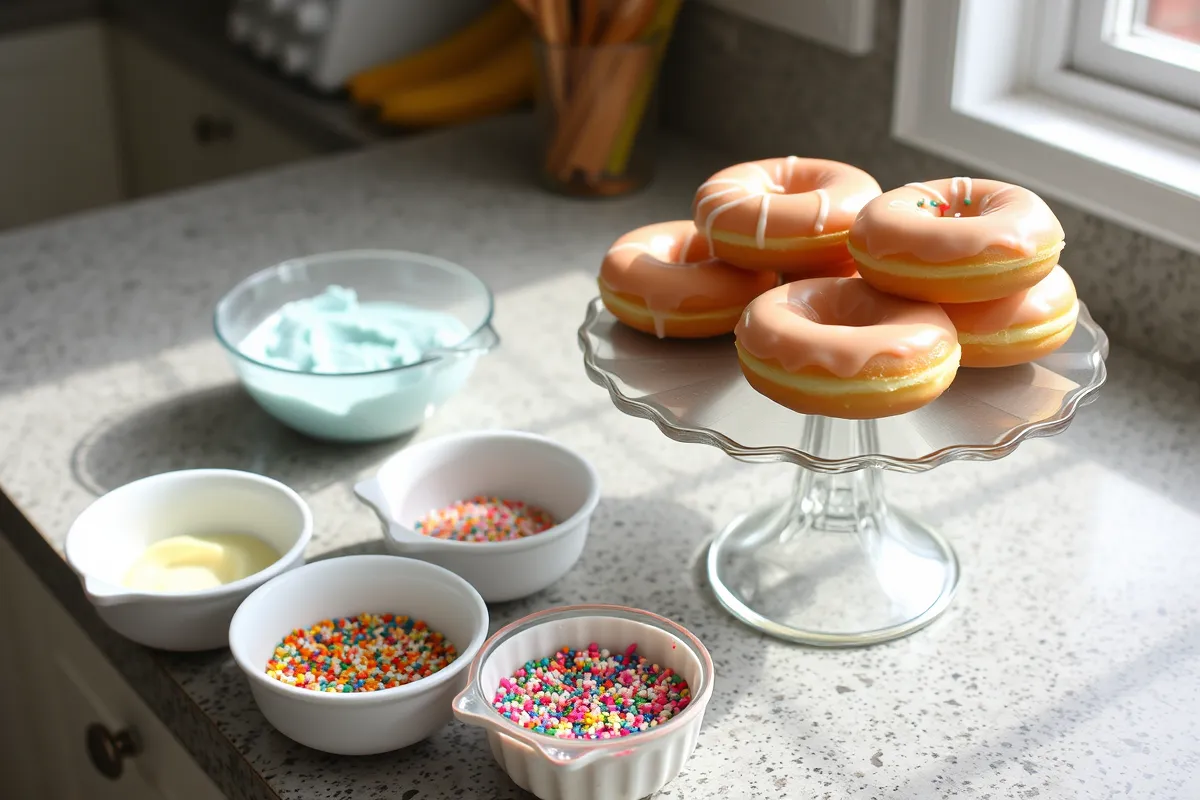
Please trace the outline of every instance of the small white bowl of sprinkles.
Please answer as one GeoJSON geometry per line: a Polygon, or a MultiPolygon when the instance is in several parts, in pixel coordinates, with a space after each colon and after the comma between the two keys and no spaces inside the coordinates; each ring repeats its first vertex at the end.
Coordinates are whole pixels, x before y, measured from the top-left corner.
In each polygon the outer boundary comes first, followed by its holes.
{"type": "Polygon", "coordinates": [[[465,723],[485,728],[494,758],[517,785],[544,800],[634,800],[656,793],[680,773],[696,745],[716,677],[711,655],[697,637],[678,624],[644,610],[608,605],[582,605],[543,610],[504,627],[486,641],[473,661],[468,684],[454,700],[454,714],[465,723]]]}
{"type": "Polygon", "coordinates": [[[356,485],[355,492],[380,518],[388,551],[441,565],[469,581],[487,602],[501,602],[529,596],[557,582],[573,567],[583,550],[591,518],[599,499],[599,481],[593,466],[579,454],[544,436],[518,431],[478,431],[439,437],[404,449],[384,463],[375,476],[356,485]]]}
{"type": "Polygon", "coordinates": [[[360,555],[318,561],[283,574],[259,587],[239,606],[228,629],[231,654],[249,682],[254,700],[267,720],[284,735],[310,748],[341,755],[367,755],[399,749],[423,740],[450,721],[452,697],[466,684],[468,665],[486,638],[490,618],[482,598],[465,580],[433,564],[386,555],[360,555]]]}

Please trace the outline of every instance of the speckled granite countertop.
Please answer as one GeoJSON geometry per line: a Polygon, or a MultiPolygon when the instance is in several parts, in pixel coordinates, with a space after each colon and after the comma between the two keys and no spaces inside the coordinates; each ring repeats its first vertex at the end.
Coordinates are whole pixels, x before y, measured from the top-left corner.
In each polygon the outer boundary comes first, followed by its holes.
{"type": "Polygon", "coordinates": [[[601,254],[616,234],[644,222],[686,214],[691,189],[723,159],[673,140],[656,187],[632,199],[588,204],[549,196],[529,182],[526,121],[514,120],[424,137],[0,236],[0,529],[231,798],[521,797],[491,760],[480,733],[456,723],[408,751],[368,758],[335,758],[297,747],[265,724],[227,653],[175,656],[132,647],[99,624],[57,551],[70,522],[99,492],[171,467],[224,466],[253,469],[289,482],[311,502],[317,523],[310,556],[379,550],[377,523],[352,495],[351,484],[400,445],[338,448],[303,440],[265,417],[238,388],[209,329],[209,311],[223,291],[248,272],[295,254],[360,246],[398,247],[434,253],[463,263],[493,284],[503,345],[419,436],[499,425],[543,432],[585,452],[600,469],[605,489],[583,560],[561,584],[535,598],[492,608],[494,628],[539,607],[581,601],[624,602],[666,614],[694,630],[712,650],[720,675],[698,750],[684,774],[661,794],[681,798],[1199,797],[1200,788],[1200,458],[1200,386],[1115,346],[1109,383],[1064,436],[1027,443],[1003,462],[952,465],[925,475],[888,478],[893,498],[940,527],[956,543],[966,577],[952,609],[931,627],[905,640],[864,650],[816,651],[765,640],[725,615],[705,592],[694,566],[707,538],[734,514],[787,488],[788,468],[738,464],[713,449],[667,441],[648,422],[622,416],[584,375],[574,338],[601,254]],[[652,542],[658,558],[637,557],[652,542]]]}

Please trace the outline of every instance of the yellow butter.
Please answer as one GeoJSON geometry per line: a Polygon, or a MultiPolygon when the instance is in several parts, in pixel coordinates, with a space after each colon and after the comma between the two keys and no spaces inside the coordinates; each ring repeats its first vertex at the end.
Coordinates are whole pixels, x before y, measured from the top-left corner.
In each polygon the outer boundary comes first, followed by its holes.
{"type": "Polygon", "coordinates": [[[137,591],[165,593],[198,591],[231,583],[261,571],[279,559],[280,554],[259,538],[243,534],[190,535],[175,536],[154,543],[144,550],[125,575],[123,583],[126,588],[137,591]]]}

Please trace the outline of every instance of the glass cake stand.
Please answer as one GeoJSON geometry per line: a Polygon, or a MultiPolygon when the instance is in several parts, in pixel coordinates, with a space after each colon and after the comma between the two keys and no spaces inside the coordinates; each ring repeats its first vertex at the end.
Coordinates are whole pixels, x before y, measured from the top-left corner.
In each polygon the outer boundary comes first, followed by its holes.
{"type": "Polygon", "coordinates": [[[707,577],[720,603],[742,622],[777,638],[818,646],[870,645],[902,637],[930,623],[948,607],[958,583],[959,565],[952,547],[939,533],[886,501],[880,471],[922,472],[955,460],[995,460],[1010,454],[1025,439],[1055,435],[1066,429],[1078,409],[1092,400],[1105,380],[1108,340],[1081,302],[1076,332],[1060,350],[1037,362],[1003,369],[960,369],[951,387],[931,405],[903,415],[875,420],[854,421],[798,414],[757,393],[742,377],[731,336],[705,340],[661,340],[621,325],[596,298],[589,304],[579,337],[589,378],[607,390],[618,410],[653,421],[665,435],[677,441],[712,445],[745,462],[789,462],[800,467],[791,496],[738,515],[711,541],[707,557],[707,577]]]}

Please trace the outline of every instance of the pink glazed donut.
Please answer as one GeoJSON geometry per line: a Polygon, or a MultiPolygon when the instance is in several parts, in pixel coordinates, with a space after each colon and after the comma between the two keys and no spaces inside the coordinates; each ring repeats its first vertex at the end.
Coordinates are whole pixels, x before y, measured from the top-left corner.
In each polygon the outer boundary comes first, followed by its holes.
{"type": "Polygon", "coordinates": [[[791,156],[744,163],[721,170],[699,187],[693,202],[693,220],[709,244],[710,254],[745,269],[784,272],[812,277],[822,273],[827,265],[849,260],[846,243],[849,227],[863,206],[882,191],[874,178],[862,170],[840,162],[791,156]]]}
{"type": "Polygon", "coordinates": [[[1004,367],[1033,361],[1055,351],[1067,341],[1075,329],[1079,308],[1075,287],[1067,272],[1060,266],[1055,266],[1047,277],[1031,288],[1005,298],[969,304],[944,304],[943,308],[957,329],[962,352],[961,365],[965,367],[1004,367]]]}
{"type": "Polygon", "coordinates": [[[732,331],[745,306],[755,297],[775,285],[777,277],[772,273],[741,270],[719,259],[708,257],[708,249],[690,220],[652,224],[627,233],[615,242],[604,257],[598,281],[601,297],[607,309],[626,325],[662,338],[698,338],[727,334],[732,331]]]}
{"type": "Polygon", "coordinates": [[[959,366],[960,351],[956,331],[941,306],[909,300],[879,292],[860,278],[814,278],[782,285],[761,295],[748,306],[735,331],[740,366],[745,377],[756,390],[780,404],[801,413],[853,419],[880,418],[910,411],[935,400],[951,383],[959,366]]]}
{"type": "Polygon", "coordinates": [[[943,303],[967,303],[998,299],[1032,287],[1052,271],[1064,245],[1064,230],[1046,202],[1028,189],[997,181],[957,177],[905,185],[874,198],[862,209],[851,228],[847,245],[863,279],[882,291],[916,300],[943,303]]]}

